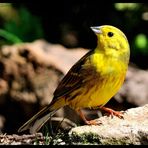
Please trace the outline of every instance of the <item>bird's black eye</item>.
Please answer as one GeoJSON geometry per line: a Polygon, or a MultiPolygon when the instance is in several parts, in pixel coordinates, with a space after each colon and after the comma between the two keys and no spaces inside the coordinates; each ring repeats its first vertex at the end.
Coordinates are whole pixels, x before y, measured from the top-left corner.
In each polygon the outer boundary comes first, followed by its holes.
{"type": "Polygon", "coordinates": [[[111,37],[114,35],[112,32],[108,32],[108,36],[111,37]]]}

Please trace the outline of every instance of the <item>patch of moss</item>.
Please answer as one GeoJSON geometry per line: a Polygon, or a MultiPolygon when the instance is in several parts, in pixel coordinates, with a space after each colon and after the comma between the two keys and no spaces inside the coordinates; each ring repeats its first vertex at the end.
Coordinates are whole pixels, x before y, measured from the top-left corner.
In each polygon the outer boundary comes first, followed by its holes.
{"type": "Polygon", "coordinates": [[[96,145],[101,144],[100,140],[99,139],[98,135],[97,135],[93,133],[86,133],[79,135],[75,133],[73,133],[69,136],[69,140],[70,140],[72,144],[77,145],[77,144],[90,145],[96,145]]]}

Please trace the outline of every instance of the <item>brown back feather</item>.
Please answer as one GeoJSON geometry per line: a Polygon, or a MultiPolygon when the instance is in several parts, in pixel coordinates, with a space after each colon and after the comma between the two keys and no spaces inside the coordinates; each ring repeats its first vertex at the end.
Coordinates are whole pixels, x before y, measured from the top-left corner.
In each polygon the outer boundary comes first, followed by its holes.
{"type": "Polygon", "coordinates": [[[92,50],[90,51],[83,56],[79,61],[75,63],[65,76],[59,84],[54,93],[54,97],[53,100],[54,102],[57,98],[62,97],[69,94],[70,93],[74,90],[80,87],[81,87],[83,79],[84,79],[84,76],[82,75],[82,71],[84,71],[84,70],[83,66],[86,61],[90,59],[90,55],[95,51],[92,50]]]}

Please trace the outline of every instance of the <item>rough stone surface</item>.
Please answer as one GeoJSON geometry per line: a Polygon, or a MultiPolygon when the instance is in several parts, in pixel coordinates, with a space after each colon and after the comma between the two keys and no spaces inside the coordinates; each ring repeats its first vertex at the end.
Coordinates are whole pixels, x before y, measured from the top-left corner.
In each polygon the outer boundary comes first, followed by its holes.
{"type": "Polygon", "coordinates": [[[38,134],[28,135],[22,135],[21,136],[19,135],[14,134],[12,135],[3,134],[5,135],[0,135],[0,145],[26,145],[30,144],[28,145],[35,144],[33,145],[40,144],[44,144],[44,138],[42,134],[40,133],[36,133],[38,134]]]}
{"type": "MultiPolygon", "coordinates": [[[[48,105],[53,97],[53,93],[58,84],[60,80],[69,69],[80,57],[84,55],[88,51],[81,48],[73,50],[70,50],[61,45],[55,44],[57,45],[50,44],[43,40],[38,40],[31,43],[26,43],[18,44],[10,46],[6,45],[2,46],[0,52],[0,116],[4,116],[4,120],[0,120],[0,131],[8,133],[17,133],[17,129],[27,120],[42,108],[46,105],[48,105]]],[[[63,115],[63,109],[59,112],[63,115]]]]}
{"type": "Polygon", "coordinates": [[[0,137],[0,145],[22,145],[26,144],[31,145],[132,145],[148,145],[148,104],[141,107],[134,108],[126,110],[124,114],[124,119],[120,119],[116,117],[110,118],[112,117],[105,116],[98,119],[95,119],[102,122],[102,124],[97,126],[87,126],[89,125],[79,126],[71,129],[71,131],[67,130],[62,131],[55,133],[52,137],[49,132],[48,134],[43,136],[43,134],[39,133],[38,133],[31,135],[26,135],[24,134],[20,135],[12,134],[14,135],[1,134],[0,137]]]}
{"type": "Polygon", "coordinates": [[[81,126],[73,128],[69,133],[70,136],[73,144],[98,144],[102,144],[104,145],[109,144],[113,145],[114,144],[123,144],[127,145],[132,144],[137,145],[144,144],[148,144],[148,103],[146,106],[129,109],[124,113],[124,119],[118,119],[120,118],[114,116],[113,118],[105,116],[98,119],[98,120],[102,122],[102,124],[97,126],[81,126]]]}

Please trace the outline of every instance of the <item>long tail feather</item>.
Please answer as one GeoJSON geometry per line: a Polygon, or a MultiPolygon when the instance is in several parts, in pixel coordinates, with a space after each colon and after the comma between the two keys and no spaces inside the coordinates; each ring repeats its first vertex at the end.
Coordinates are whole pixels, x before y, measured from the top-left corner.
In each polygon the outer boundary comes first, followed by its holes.
{"type": "Polygon", "coordinates": [[[61,101],[56,102],[51,104],[46,107],[45,107],[40,111],[36,114],[23,125],[18,129],[18,132],[21,132],[26,130],[29,129],[30,133],[33,134],[39,131],[40,129],[50,118],[51,117],[55,114],[57,110],[64,106],[62,99],[61,101]]]}

